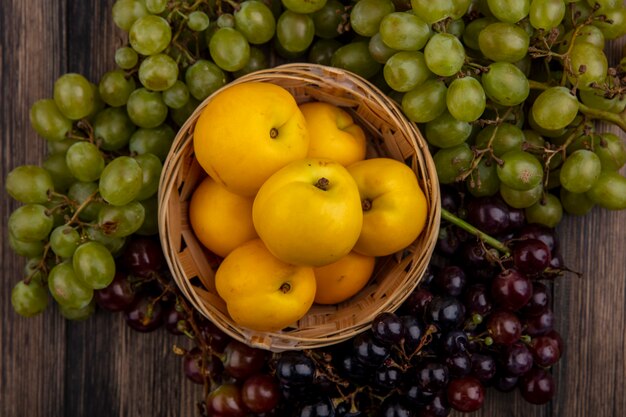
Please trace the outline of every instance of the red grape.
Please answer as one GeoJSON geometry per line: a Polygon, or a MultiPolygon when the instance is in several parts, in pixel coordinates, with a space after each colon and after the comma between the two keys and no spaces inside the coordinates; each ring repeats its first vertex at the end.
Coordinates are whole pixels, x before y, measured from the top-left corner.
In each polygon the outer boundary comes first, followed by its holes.
{"type": "Polygon", "coordinates": [[[519,385],[520,392],[523,398],[530,403],[539,405],[544,404],[551,400],[555,392],[555,385],[554,380],[551,374],[545,370],[540,368],[534,368],[521,378],[519,385]]]}
{"type": "Polygon", "coordinates": [[[498,311],[491,314],[487,323],[487,328],[495,343],[505,345],[510,345],[518,341],[521,335],[522,326],[516,315],[507,311],[498,311]]]}
{"type": "Polygon", "coordinates": [[[255,413],[268,412],[275,408],[279,401],[280,397],[279,387],[276,379],[269,375],[263,374],[256,374],[246,379],[242,388],[242,397],[243,401],[248,408],[255,413]]]}
{"type": "Polygon", "coordinates": [[[470,377],[465,377],[458,379],[452,380],[449,385],[447,391],[447,396],[449,404],[456,410],[463,412],[471,412],[476,411],[481,408],[484,402],[485,394],[485,390],[481,383],[477,379],[470,377]]]}

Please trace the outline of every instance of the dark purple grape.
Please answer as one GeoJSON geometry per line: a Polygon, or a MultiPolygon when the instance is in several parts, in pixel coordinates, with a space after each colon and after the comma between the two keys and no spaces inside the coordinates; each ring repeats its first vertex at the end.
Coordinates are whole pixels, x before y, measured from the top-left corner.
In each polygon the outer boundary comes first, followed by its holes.
{"type": "Polygon", "coordinates": [[[164,315],[162,306],[160,302],[154,302],[153,299],[143,296],[138,296],[134,303],[125,311],[125,318],[128,325],[135,330],[141,332],[147,332],[154,331],[163,324],[164,315]]]}
{"type": "Polygon", "coordinates": [[[244,417],[248,414],[248,410],[242,399],[240,387],[234,384],[223,384],[216,387],[208,396],[206,402],[208,415],[215,416],[244,417]]]}
{"type": "Polygon", "coordinates": [[[556,341],[560,353],[563,354],[565,346],[562,338],[560,334],[560,333],[555,330],[552,330],[548,332],[543,336],[551,338],[556,341]]]}
{"type": "Polygon", "coordinates": [[[419,387],[426,391],[437,392],[445,388],[449,380],[448,369],[444,364],[432,361],[427,361],[418,365],[416,372],[415,379],[419,387]]]}
{"type": "Polygon", "coordinates": [[[515,231],[519,230],[521,228],[526,225],[526,221],[525,212],[523,209],[517,209],[509,206],[509,224],[510,230],[515,231]]]}
{"type": "Polygon", "coordinates": [[[197,347],[193,348],[184,355],[183,366],[184,373],[188,379],[197,384],[203,384],[207,381],[211,381],[220,382],[220,377],[223,371],[223,364],[211,354],[203,355],[201,350],[197,347]]]}
{"type": "Polygon", "coordinates": [[[403,372],[401,368],[395,365],[388,366],[383,364],[383,365],[377,368],[374,374],[374,383],[377,387],[387,391],[391,390],[395,388],[399,385],[402,380],[403,376],[403,372]]]}
{"type": "Polygon", "coordinates": [[[414,352],[418,347],[421,341],[424,331],[423,326],[421,322],[417,317],[411,315],[401,316],[403,324],[403,332],[404,330],[403,338],[405,351],[410,354],[414,352]]]}
{"type": "Polygon", "coordinates": [[[495,302],[503,308],[515,311],[526,305],[532,296],[532,285],[530,280],[524,275],[516,269],[507,269],[498,274],[493,280],[491,288],[491,293],[495,302]]]}
{"type": "Polygon", "coordinates": [[[533,281],[532,286],[533,287],[532,296],[528,303],[522,308],[521,313],[525,316],[535,316],[541,314],[547,308],[549,308],[550,304],[550,291],[546,285],[538,281],[533,281]]]}
{"type": "Polygon", "coordinates": [[[482,268],[489,265],[488,255],[482,242],[476,239],[471,239],[465,242],[464,242],[460,249],[459,254],[461,261],[470,272],[474,268],[482,268]]]}
{"type": "Polygon", "coordinates": [[[135,275],[144,277],[148,277],[152,274],[159,271],[165,264],[163,253],[160,244],[152,238],[137,236],[130,241],[124,249],[121,258],[122,266],[129,272],[135,275]]]}
{"type": "Polygon", "coordinates": [[[468,219],[471,224],[484,232],[493,235],[498,235],[506,233],[510,229],[509,210],[506,204],[500,199],[493,197],[482,197],[471,200],[467,207],[468,219]]]}
{"type": "Polygon", "coordinates": [[[235,379],[242,380],[260,372],[264,365],[267,357],[266,351],[259,349],[253,348],[239,341],[231,340],[224,349],[224,367],[226,372],[235,379]]]}
{"type": "Polygon", "coordinates": [[[428,289],[420,287],[413,291],[405,301],[401,307],[400,310],[401,313],[411,315],[418,317],[423,317],[427,309],[428,305],[433,299],[433,295],[428,289]]]}
{"type": "Polygon", "coordinates": [[[450,407],[447,401],[447,396],[443,393],[437,393],[433,398],[431,402],[418,411],[418,417],[447,417],[450,413],[450,407]]]}
{"type": "Polygon", "coordinates": [[[429,306],[427,316],[428,320],[437,326],[441,329],[451,329],[458,328],[463,323],[465,316],[465,308],[461,302],[457,298],[451,297],[434,297],[429,306]]]}
{"type": "Polygon", "coordinates": [[[551,253],[554,253],[558,248],[558,241],[556,233],[554,229],[538,224],[534,223],[525,225],[520,232],[518,238],[521,239],[536,239],[541,241],[547,245],[551,253]]]}
{"type": "Polygon", "coordinates": [[[514,390],[518,383],[520,377],[503,374],[497,374],[495,378],[492,381],[492,386],[497,390],[501,392],[510,392],[514,390]]]}
{"type": "Polygon", "coordinates": [[[382,364],[385,359],[389,356],[390,351],[388,347],[376,341],[370,332],[365,332],[360,334],[353,339],[353,350],[356,358],[367,367],[377,367],[382,364]]]}
{"type": "Polygon", "coordinates": [[[339,370],[342,375],[352,381],[357,382],[362,382],[366,381],[371,374],[371,371],[364,365],[353,355],[345,355],[342,359],[339,365],[339,370]]]}
{"type": "Polygon", "coordinates": [[[551,374],[545,370],[540,368],[533,368],[533,369],[520,378],[519,385],[518,385],[523,398],[530,403],[539,405],[547,403],[553,398],[555,391],[555,385],[554,380],[551,374]]]}
{"type": "Polygon", "coordinates": [[[423,288],[430,288],[431,285],[435,277],[438,272],[438,268],[430,263],[426,269],[426,270],[419,283],[420,287],[423,288]]]}
{"type": "Polygon", "coordinates": [[[487,324],[488,331],[495,343],[503,345],[510,345],[518,341],[521,335],[522,326],[517,316],[511,312],[505,311],[496,311],[490,315],[487,324]]]}
{"type": "Polygon", "coordinates": [[[167,330],[172,334],[177,335],[181,335],[184,333],[183,330],[187,329],[186,318],[186,314],[178,310],[174,304],[166,310],[165,317],[165,325],[167,330]]]}
{"type": "Polygon", "coordinates": [[[475,353],[471,355],[472,363],[472,375],[480,381],[484,383],[488,382],[495,376],[497,369],[496,361],[492,356],[485,354],[479,353],[475,353]]]}
{"type": "Polygon", "coordinates": [[[515,343],[507,348],[505,351],[503,360],[505,369],[508,375],[515,376],[519,376],[524,374],[532,368],[534,362],[533,360],[533,356],[527,347],[521,343],[515,343]]]}
{"type": "Polygon", "coordinates": [[[135,301],[135,293],[127,276],[120,272],[116,272],[113,280],[109,286],[99,290],[94,290],[94,298],[97,304],[103,309],[114,312],[119,312],[129,307],[135,301]]]}
{"type": "Polygon", "coordinates": [[[384,399],[381,405],[379,411],[378,416],[383,417],[414,417],[415,413],[413,408],[409,402],[404,398],[398,395],[392,395],[384,399]]]}
{"type": "Polygon", "coordinates": [[[536,239],[526,239],[518,242],[513,246],[512,254],[515,266],[521,272],[532,275],[540,273],[550,266],[551,258],[551,253],[548,247],[543,241],[536,239]]]}
{"type": "Polygon", "coordinates": [[[561,353],[559,349],[559,345],[557,340],[548,336],[540,336],[532,339],[530,350],[536,364],[542,367],[549,367],[557,363],[561,357],[561,353]]]}
{"type": "Polygon", "coordinates": [[[396,314],[389,312],[384,312],[377,315],[373,320],[371,325],[372,333],[377,341],[387,345],[397,344],[401,341],[404,335],[404,330],[402,321],[396,314]]]}
{"type": "Polygon", "coordinates": [[[451,265],[445,267],[440,270],[435,279],[435,284],[440,291],[445,295],[457,297],[462,293],[465,287],[466,281],[465,272],[460,267],[451,265]]]}
{"type": "Polygon", "coordinates": [[[555,270],[560,270],[564,268],[565,266],[563,258],[561,253],[557,251],[557,252],[552,254],[550,263],[549,267],[555,270]]]}
{"type": "Polygon", "coordinates": [[[543,335],[553,330],[554,326],[554,313],[550,308],[546,308],[540,314],[532,316],[527,317],[525,321],[525,332],[532,336],[536,336],[543,335]]]}
{"type": "Polygon", "coordinates": [[[311,401],[308,401],[301,405],[299,409],[296,413],[296,417],[335,417],[335,410],[332,401],[327,397],[320,397],[322,398],[317,398],[311,401]]]}
{"type": "Polygon", "coordinates": [[[242,399],[246,406],[254,413],[262,413],[269,412],[277,406],[280,398],[280,392],[278,384],[275,378],[266,374],[256,374],[246,379],[241,389],[242,399]]]}
{"type": "Polygon", "coordinates": [[[448,366],[449,373],[451,377],[456,378],[462,377],[468,375],[471,371],[472,366],[472,362],[471,358],[468,353],[464,352],[460,352],[447,357],[445,361],[447,368],[448,366]]]}
{"type": "Polygon", "coordinates": [[[417,406],[422,407],[432,402],[435,396],[435,393],[423,390],[420,386],[413,384],[408,387],[404,393],[405,397],[409,400],[410,403],[417,406]]]}
{"type": "Polygon", "coordinates": [[[452,213],[456,213],[459,208],[461,204],[459,193],[458,191],[448,186],[443,185],[440,189],[441,203],[441,207],[452,213]]]}
{"type": "Polygon", "coordinates": [[[468,349],[469,341],[467,335],[464,331],[460,330],[453,330],[443,335],[441,340],[443,349],[449,354],[455,354],[460,352],[464,352],[468,349]]]}
{"type": "Polygon", "coordinates": [[[441,227],[439,231],[438,238],[436,244],[436,248],[437,252],[443,255],[450,256],[454,255],[458,250],[461,244],[461,242],[453,227],[449,226],[450,227],[441,227]]]}
{"type": "Polygon", "coordinates": [[[468,314],[478,314],[482,316],[486,316],[491,312],[493,307],[490,294],[489,294],[485,285],[481,284],[474,284],[467,289],[464,295],[464,301],[468,314]]]}
{"type": "Polygon", "coordinates": [[[481,383],[477,379],[470,377],[465,377],[463,378],[455,379],[451,381],[447,389],[447,396],[448,402],[453,409],[463,412],[474,412],[481,408],[484,402],[485,394],[485,390],[481,383]]]}
{"type": "Polygon", "coordinates": [[[203,318],[196,320],[199,334],[198,337],[202,339],[212,350],[218,353],[222,353],[226,347],[232,340],[228,335],[222,331],[213,323],[203,318]]]}

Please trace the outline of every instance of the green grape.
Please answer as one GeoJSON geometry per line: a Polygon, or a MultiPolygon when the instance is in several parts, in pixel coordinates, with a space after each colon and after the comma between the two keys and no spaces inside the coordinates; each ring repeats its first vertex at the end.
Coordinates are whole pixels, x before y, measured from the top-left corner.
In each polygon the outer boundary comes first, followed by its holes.
{"type": "Polygon", "coordinates": [[[52,229],[60,225],[65,224],[67,216],[71,216],[71,208],[66,205],[66,200],[59,196],[58,197],[54,197],[48,202],[42,205],[45,206],[52,218],[52,229]]]}
{"type": "Polygon", "coordinates": [[[102,149],[110,151],[117,150],[127,146],[130,138],[136,129],[125,108],[112,108],[108,108],[99,113],[96,118],[94,124],[94,135],[99,142],[102,149]]]}
{"type": "Polygon", "coordinates": [[[144,88],[139,88],[132,93],[129,98],[127,104],[127,112],[133,124],[143,128],[152,128],[161,125],[167,117],[168,109],[163,100],[160,92],[152,92],[144,88]]]}
{"type": "Polygon", "coordinates": [[[345,26],[344,18],[345,8],[343,4],[337,0],[328,0],[322,8],[311,14],[314,23],[316,36],[323,39],[332,39],[343,33],[343,26],[345,26]]]}
{"type": "Polygon", "coordinates": [[[522,191],[516,190],[501,183],[500,186],[500,194],[504,201],[510,206],[519,209],[524,209],[532,206],[539,202],[543,194],[543,184],[540,183],[536,186],[528,190],[522,191]]]}
{"type": "Polygon", "coordinates": [[[40,255],[31,258],[25,263],[24,269],[23,276],[27,278],[31,282],[35,282],[39,284],[44,284],[45,279],[47,275],[44,272],[42,268],[42,259],[40,255]]]}
{"type": "Polygon", "coordinates": [[[45,206],[38,204],[27,204],[19,207],[11,213],[8,222],[9,231],[17,240],[30,242],[43,240],[47,238],[53,226],[53,219],[45,206]]]}
{"type": "Polygon", "coordinates": [[[261,1],[253,0],[241,2],[239,10],[234,11],[235,28],[245,36],[246,40],[251,44],[257,45],[266,43],[272,39],[275,33],[276,27],[276,20],[270,8],[261,1]]]}
{"type": "Polygon", "coordinates": [[[85,237],[91,241],[97,242],[105,246],[112,255],[117,256],[125,246],[126,241],[126,237],[116,237],[105,234],[97,225],[92,227],[88,227],[84,229],[85,237]]]}
{"type": "Polygon", "coordinates": [[[321,9],[326,4],[326,0],[281,0],[284,7],[289,10],[296,13],[305,14],[312,13],[321,9]]]}
{"type": "Polygon", "coordinates": [[[62,225],[55,228],[50,235],[50,246],[53,252],[58,256],[62,258],[71,258],[80,242],[80,235],[75,229],[67,225],[62,225]]]}
{"type": "Polygon", "coordinates": [[[439,116],[425,125],[425,136],[428,142],[432,145],[441,148],[449,148],[454,147],[463,143],[468,139],[472,131],[472,126],[467,122],[456,120],[449,112],[445,111],[439,116]]]}
{"type": "Polygon", "coordinates": [[[542,136],[550,138],[554,141],[558,138],[562,137],[566,134],[567,130],[564,128],[554,130],[542,128],[535,120],[532,110],[527,113],[527,118],[528,124],[531,128],[533,130],[542,136]]]}
{"type": "Polygon", "coordinates": [[[530,0],[487,0],[487,3],[490,10],[497,19],[503,22],[512,23],[517,23],[529,14],[530,6],[530,0]]]}
{"type": "Polygon", "coordinates": [[[62,316],[66,319],[74,321],[82,321],[87,319],[92,316],[95,311],[96,304],[93,299],[86,307],[80,308],[70,308],[63,306],[59,306],[59,310],[62,316]]]}
{"type": "Polygon", "coordinates": [[[570,54],[572,74],[568,74],[568,78],[572,84],[576,85],[582,90],[592,88],[592,83],[597,83],[601,84],[606,78],[608,67],[607,57],[602,50],[589,43],[582,42],[574,45],[571,50],[570,54]]]}
{"type": "Polygon", "coordinates": [[[125,105],[128,100],[128,96],[135,90],[135,81],[133,77],[127,77],[123,70],[115,70],[107,72],[103,75],[98,86],[98,90],[103,101],[111,107],[119,107],[125,105]]]}
{"type": "Polygon", "coordinates": [[[466,122],[471,122],[477,120],[484,112],[486,105],[486,96],[483,88],[479,81],[471,77],[465,77],[453,80],[448,87],[446,98],[446,102],[448,110],[456,119],[466,122]]]}
{"type": "Polygon", "coordinates": [[[572,122],[578,113],[578,101],[574,95],[565,87],[551,87],[541,93],[536,99],[532,106],[532,110],[533,119],[540,127],[550,130],[556,130],[564,128],[572,122]]]}
{"type": "Polygon", "coordinates": [[[558,26],[565,16],[566,8],[565,3],[561,0],[532,0],[529,13],[530,24],[536,29],[549,30],[558,26]]]}
{"type": "Polygon", "coordinates": [[[613,171],[604,171],[589,191],[587,191],[586,195],[591,201],[604,208],[611,210],[621,210],[626,209],[626,178],[622,177],[619,172],[613,171]]]}
{"type": "Polygon", "coordinates": [[[523,59],[526,55],[529,47],[530,37],[521,27],[511,23],[497,22],[488,25],[479,33],[478,40],[480,51],[488,58],[494,61],[514,63],[523,59]]]}
{"type": "Polygon", "coordinates": [[[58,154],[62,154],[64,157],[70,146],[80,141],[76,139],[67,139],[59,141],[47,141],[47,150],[49,155],[58,154]]]}
{"type": "Polygon", "coordinates": [[[595,204],[585,193],[573,193],[564,188],[560,188],[560,199],[564,210],[569,214],[581,216],[586,214],[591,211],[595,204]]]}
{"type": "Polygon", "coordinates": [[[315,41],[309,51],[307,61],[311,63],[330,66],[332,57],[336,50],[340,48],[342,45],[340,42],[334,39],[319,39],[315,41]]]}
{"type": "Polygon", "coordinates": [[[13,308],[16,313],[24,317],[32,317],[41,313],[47,308],[49,299],[47,290],[39,283],[31,281],[28,285],[23,281],[19,281],[13,288],[11,294],[11,303],[13,308]]]}
{"type": "Polygon", "coordinates": [[[491,141],[491,148],[495,156],[500,157],[510,151],[517,150],[521,152],[524,140],[524,134],[518,127],[509,123],[503,123],[499,125],[490,125],[481,130],[476,137],[476,147],[479,149],[486,149],[491,141]]]}
{"type": "Polygon", "coordinates": [[[604,35],[606,39],[611,40],[617,39],[626,34],[626,8],[622,7],[617,8],[608,9],[601,12],[601,14],[605,16],[605,20],[595,20],[591,23],[600,29],[604,35]]]}
{"type": "Polygon", "coordinates": [[[11,248],[17,255],[30,258],[41,256],[43,253],[45,244],[44,241],[23,241],[16,238],[10,233],[8,233],[9,245],[11,248]]]}
{"type": "Polygon", "coordinates": [[[393,90],[401,92],[407,92],[417,87],[422,84],[427,80],[435,76],[428,68],[426,64],[425,58],[423,53],[419,51],[402,51],[395,54],[386,61],[383,70],[384,78],[387,83],[393,90]]]}
{"type": "Polygon", "coordinates": [[[173,85],[162,93],[163,102],[170,108],[177,109],[181,108],[183,106],[188,102],[190,95],[189,91],[186,85],[181,81],[177,80],[173,85]]]}
{"type": "Polygon", "coordinates": [[[43,99],[37,101],[31,106],[29,115],[31,125],[40,136],[49,141],[60,141],[64,140],[68,132],[72,131],[72,122],[65,116],[61,112],[53,99],[43,99]]]}
{"type": "Polygon", "coordinates": [[[250,46],[250,55],[248,60],[245,66],[239,70],[234,72],[233,75],[236,78],[240,77],[247,74],[260,70],[268,68],[268,62],[266,54],[259,47],[250,46]]]}
{"type": "Polygon", "coordinates": [[[435,1],[429,0],[411,0],[413,12],[429,24],[435,23],[453,15],[458,15],[459,10],[455,6],[453,0],[439,0],[435,1]]]}
{"type": "Polygon", "coordinates": [[[54,101],[61,113],[70,120],[78,120],[87,117],[93,111],[95,104],[94,92],[88,80],[80,74],[70,73],[62,76],[55,81],[54,88],[54,101]]]}
{"type": "Polygon", "coordinates": [[[54,191],[54,185],[53,180],[50,174],[46,169],[33,165],[23,165],[15,168],[9,172],[6,178],[5,187],[10,196],[16,200],[23,203],[44,203],[48,201],[48,192],[54,191]]]}
{"type": "Polygon", "coordinates": [[[589,6],[595,6],[597,3],[600,9],[600,10],[604,11],[604,9],[613,9],[618,8],[621,4],[619,3],[623,3],[619,0],[586,0],[587,4],[591,5],[589,6]]]}
{"type": "Polygon", "coordinates": [[[469,192],[476,197],[493,196],[500,190],[500,181],[497,175],[495,162],[483,157],[476,167],[470,174],[466,180],[465,183],[469,192]]]}
{"type": "Polygon", "coordinates": [[[311,44],[314,38],[315,32],[314,22],[310,16],[295,13],[288,10],[281,14],[278,20],[276,28],[276,37],[282,48],[289,53],[299,53],[305,51],[311,44]]]}
{"type": "Polygon", "coordinates": [[[370,37],[379,32],[379,27],[382,20],[385,16],[395,11],[395,6],[391,0],[361,0],[355,4],[350,12],[350,24],[353,31],[362,36],[370,37]]]}
{"type": "Polygon", "coordinates": [[[462,19],[458,19],[450,22],[447,27],[447,33],[449,33],[460,39],[462,38],[463,34],[465,31],[465,23],[462,19]]]}
{"type": "MultiPolygon", "coordinates": [[[[591,25],[586,25],[579,29],[573,44],[584,43],[582,42],[589,43],[600,49],[604,49],[605,43],[605,37],[601,30],[595,26],[591,25]]],[[[559,53],[565,53],[569,49],[574,32],[574,28],[564,35],[563,39],[559,48],[559,53]]]]}
{"type": "Polygon", "coordinates": [[[143,236],[149,236],[158,234],[159,231],[158,226],[158,199],[156,195],[145,200],[140,201],[140,203],[143,207],[145,212],[145,217],[143,222],[141,226],[135,233],[143,236]]]}
{"type": "Polygon", "coordinates": [[[600,158],[591,151],[582,149],[576,151],[569,155],[563,164],[560,173],[560,182],[563,187],[569,191],[575,193],[583,193],[589,190],[599,178],[601,171],[601,165],[600,158]]]}
{"type": "Polygon", "coordinates": [[[474,155],[467,143],[463,143],[454,147],[441,149],[434,154],[433,158],[438,178],[441,184],[451,184],[457,181],[458,176],[468,171],[469,170],[474,157],[474,155]]]}
{"type": "Polygon", "coordinates": [[[133,49],[140,54],[147,56],[157,54],[165,50],[169,44],[172,38],[171,28],[167,20],[161,17],[153,15],[147,15],[136,20],[132,25],[129,32],[129,42],[133,49]]]}
{"type": "Polygon", "coordinates": [[[141,168],[142,172],[142,182],[141,189],[135,198],[140,201],[148,198],[155,194],[158,190],[160,177],[162,169],[162,164],[160,160],[155,154],[146,153],[145,154],[136,156],[135,159],[141,168]]]}
{"type": "Polygon", "coordinates": [[[234,28],[235,26],[235,19],[233,15],[229,13],[222,13],[222,14],[218,16],[217,23],[217,29],[224,28],[234,28]]]}
{"type": "Polygon", "coordinates": [[[197,32],[201,32],[205,30],[209,27],[210,22],[209,20],[209,16],[205,13],[201,11],[193,11],[188,15],[187,26],[193,31],[197,32]]]}
{"type": "Polygon", "coordinates": [[[476,51],[480,50],[479,41],[479,35],[482,30],[486,27],[494,22],[494,20],[490,18],[483,17],[472,21],[467,25],[464,32],[462,36],[463,42],[466,47],[472,49],[476,51]]]}
{"type": "Polygon", "coordinates": [[[522,71],[513,64],[505,62],[496,62],[489,65],[488,71],[482,75],[482,84],[487,97],[496,103],[505,106],[514,106],[520,104],[525,101],[529,94],[530,89],[528,80],[522,71]]]}
{"type": "Polygon", "coordinates": [[[76,143],[69,148],[66,155],[66,163],[72,175],[80,181],[87,182],[93,181],[99,178],[105,164],[104,159],[99,150],[95,145],[89,142],[82,141],[76,143]]]}
{"type": "Polygon", "coordinates": [[[611,133],[603,133],[594,148],[594,151],[600,159],[602,171],[616,171],[621,169],[626,163],[626,147],[621,138],[611,133]]]}
{"type": "Polygon", "coordinates": [[[97,183],[93,182],[82,182],[78,181],[70,186],[67,196],[77,204],[77,207],[83,206],[78,216],[82,221],[92,221],[96,219],[100,210],[104,205],[100,197],[96,198],[98,187],[97,183]],[[87,199],[91,199],[86,204],[87,199]]]}
{"type": "Polygon", "coordinates": [[[452,76],[461,70],[465,60],[465,51],[461,42],[453,35],[445,33],[437,33],[430,38],[424,49],[424,54],[427,66],[434,73],[441,76],[452,76]]]}
{"type": "Polygon", "coordinates": [[[166,10],[167,6],[168,0],[145,0],[145,4],[146,8],[150,13],[155,14],[160,14],[164,12],[166,10]]]}
{"type": "Polygon", "coordinates": [[[364,41],[360,41],[347,44],[337,49],[331,59],[331,65],[335,67],[347,70],[357,74],[365,78],[370,78],[380,71],[382,65],[375,61],[369,53],[369,49],[368,42],[364,41]]]}
{"type": "Polygon", "coordinates": [[[139,129],[131,136],[129,144],[129,150],[134,154],[142,155],[143,154],[150,153],[156,155],[162,162],[166,158],[176,133],[170,126],[165,124],[158,127],[150,129],[139,129]]]}
{"type": "Polygon", "coordinates": [[[72,264],[76,277],[88,287],[95,289],[101,289],[107,287],[113,280],[115,273],[115,262],[112,255],[106,247],[100,243],[92,241],[81,244],[76,250],[72,259],[72,264]]]}
{"type": "Polygon", "coordinates": [[[429,25],[417,16],[413,14],[405,12],[394,12],[385,16],[380,23],[380,34],[383,42],[391,48],[404,51],[416,51],[422,49],[429,40],[431,31],[429,25]]]}
{"type": "MultiPolygon", "coordinates": [[[[384,65],[392,56],[398,52],[398,51],[390,47],[384,43],[379,32],[369,39],[368,48],[370,54],[375,61],[384,65]]],[[[339,47],[342,45],[340,43],[339,47]]]]}
{"type": "Polygon", "coordinates": [[[105,235],[113,237],[126,237],[138,230],[141,226],[145,217],[145,212],[144,207],[138,202],[134,201],[124,206],[117,206],[105,205],[100,211],[98,217],[98,223],[105,235]]]}
{"type": "Polygon", "coordinates": [[[501,156],[502,164],[497,167],[498,176],[503,184],[517,191],[526,191],[531,189],[540,184],[543,177],[543,168],[541,164],[532,154],[518,150],[514,150],[508,152],[501,156]]]}
{"type": "Polygon", "coordinates": [[[179,127],[182,127],[184,124],[193,113],[196,109],[200,102],[193,97],[190,97],[188,103],[179,109],[172,109],[170,113],[172,121],[179,127]]]}
{"type": "Polygon", "coordinates": [[[127,77],[125,73],[121,70],[113,70],[104,74],[101,79],[99,85],[99,94],[103,101],[110,106],[115,107],[119,107],[125,105],[129,96],[135,89],[136,85],[133,77],[127,77]]]}
{"type": "Polygon", "coordinates": [[[244,35],[234,28],[220,28],[215,32],[210,41],[209,46],[211,57],[216,64],[225,71],[235,71],[239,70],[245,66],[250,56],[250,46],[244,35]]]}
{"type": "Polygon", "coordinates": [[[447,89],[443,81],[435,79],[429,79],[414,89],[406,93],[402,99],[402,107],[405,114],[412,121],[418,123],[425,123],[434,119],[443,113],[446,109],[446,97],[447,89]]]}
{"type": "Polygon", "coordinates": [[[120,28],[128,32],[136,20],[149,14],[143,2],[138,0],[117,0],[114,4],[112,10],[112,17],[115,24],[120,28]]]}
{"type": "Polygon", "coordinates": [[[561,221],[563,214],[563,208],[558,198],[552,194],[546,193],[544,197],[537,203],[525,209],[526,218],[528,223],[540,224],[552,228],[556,227],[561,221]]]}
{"type": "Polygon", "coordinates": [[[617,94],[610,98],[605,96],[605,92],[593,89],[579,90],[580,101],[589,107],[614,113],[621,113],[626,107],[626,96],[622,96],[617,94]]]}
{"type": "Polygon", "coordinates": [[[139,68],[139,79],[143,86],[154,91],[162,91],[172,87],[178,78],[178,64],[169,56],[165,54],[156,54],[148,57],[142,62],[139,68]]]}
{"type": "Polygon", "coordinates": [[[215,64],[207,60],[200,59],[194,64],[187,68],[185,75],[185,82],[191,95],[196,99],[201,101],[226,84],[226,74],[215,64]]]}
{"type": "Polygon", "coordinates": [[[136,51],[130,47],[121,47],[116,50],[115,55],[115,61],[119,68],[127,70],[134,68],[138,62],[138,55],[136,51]]]}
{"type": "Polygon", "coordinates": [[[455,20],[459,20],[466,14],[467,14],[471,6],[472,6],[473,0],[452,0],[452,11],[450,17],[455,20]]]}
{"type": "Polygon", "coordinates": [[[106,107],[106,103],[105,103],[100,96],[98,86],[93,83],[89,83],[93,93],[94,99],[94,105],[90,114],[86,117],[89,122],[93,121],[98,113],[102,111],[106,107]]]}
{"type": "Polygon", "coordinates": [[[142,186],[143,180],[142,170],[140,164],[133,158],[126,156],[120,156],[111,161],[104,169],[99,181],[99,190],[102,198],[110,204],[117,206],[123,206],[131,202],[138,196],[142,186]]]}
{"type": "Polygon", "coordinates": [[[61,305],[70,308],[82,308],[88,305],[93,297],[93,289],[89,288],[77,277],[72,265],[68,260],[53,267],[48,276],[48,284],[50,292],[55,300],[61,305]]]}
{"type": "Polygon", "coordinates": [[[545,139],[535,131],[530,129],[525,129],[527,130],[523,130],[524,140],[523,140],[525,148],[532,150],[539,150],[545,148],[545,139]]]}

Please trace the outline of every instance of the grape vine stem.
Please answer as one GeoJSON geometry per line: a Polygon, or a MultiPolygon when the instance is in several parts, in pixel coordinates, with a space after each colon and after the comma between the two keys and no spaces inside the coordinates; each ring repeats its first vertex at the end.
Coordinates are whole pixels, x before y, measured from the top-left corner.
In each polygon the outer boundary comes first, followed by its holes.
{"type": "Polygon", "coordinates": [[[469,223],[453,214],[445,209],[441,208],[441,217],[446,220],[458,227],[477,237],[506,256],[510,256],[510,251],[503,243],[483,232],[469,223]]]}

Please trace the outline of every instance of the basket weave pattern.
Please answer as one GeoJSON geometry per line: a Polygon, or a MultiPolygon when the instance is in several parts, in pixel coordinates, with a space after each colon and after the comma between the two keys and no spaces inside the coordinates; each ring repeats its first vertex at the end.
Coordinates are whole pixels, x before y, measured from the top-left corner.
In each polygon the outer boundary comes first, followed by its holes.
{"type": "Polygon", "coordinates": [[[159,226],[161,242],[169,267],[178,286],[195,308],[233,338],[253,346],[275,351],[321,347],[343,341],[366,329],[377,314],[383,311],[395,311],[418,284],[429,262],[438,234],[440,214],[439,188],[434,165],[424,140],[414,124],[407,120],[394,102],[368,82],[357,76],[339,69],[310,64],[288,64],[242,76],[228,85],[254,81],[274,83],[289,90],[299,104],[310,101],[324,101],[346,109],[364,129],[368,140],[368,157],[383,156],[406,162],[415,171],[428,203],[428,216],[424,230],[415,242],[401,253],[378,259],[372,279],[360,293],[341,304],[329,306],[314,305],[306,316],[290,327],[278,332],[260,333],[241,328],[228,315],[225,302],[218,296],[214,281],[214,272],[206,255],[206,251],[194,235],[188,220],[188,204],[194,190],[206,175],[193,155],[193,133],[196,121],[211,97],[206,98],[179,131],[164,165],[159,190],[159,226]]]}

